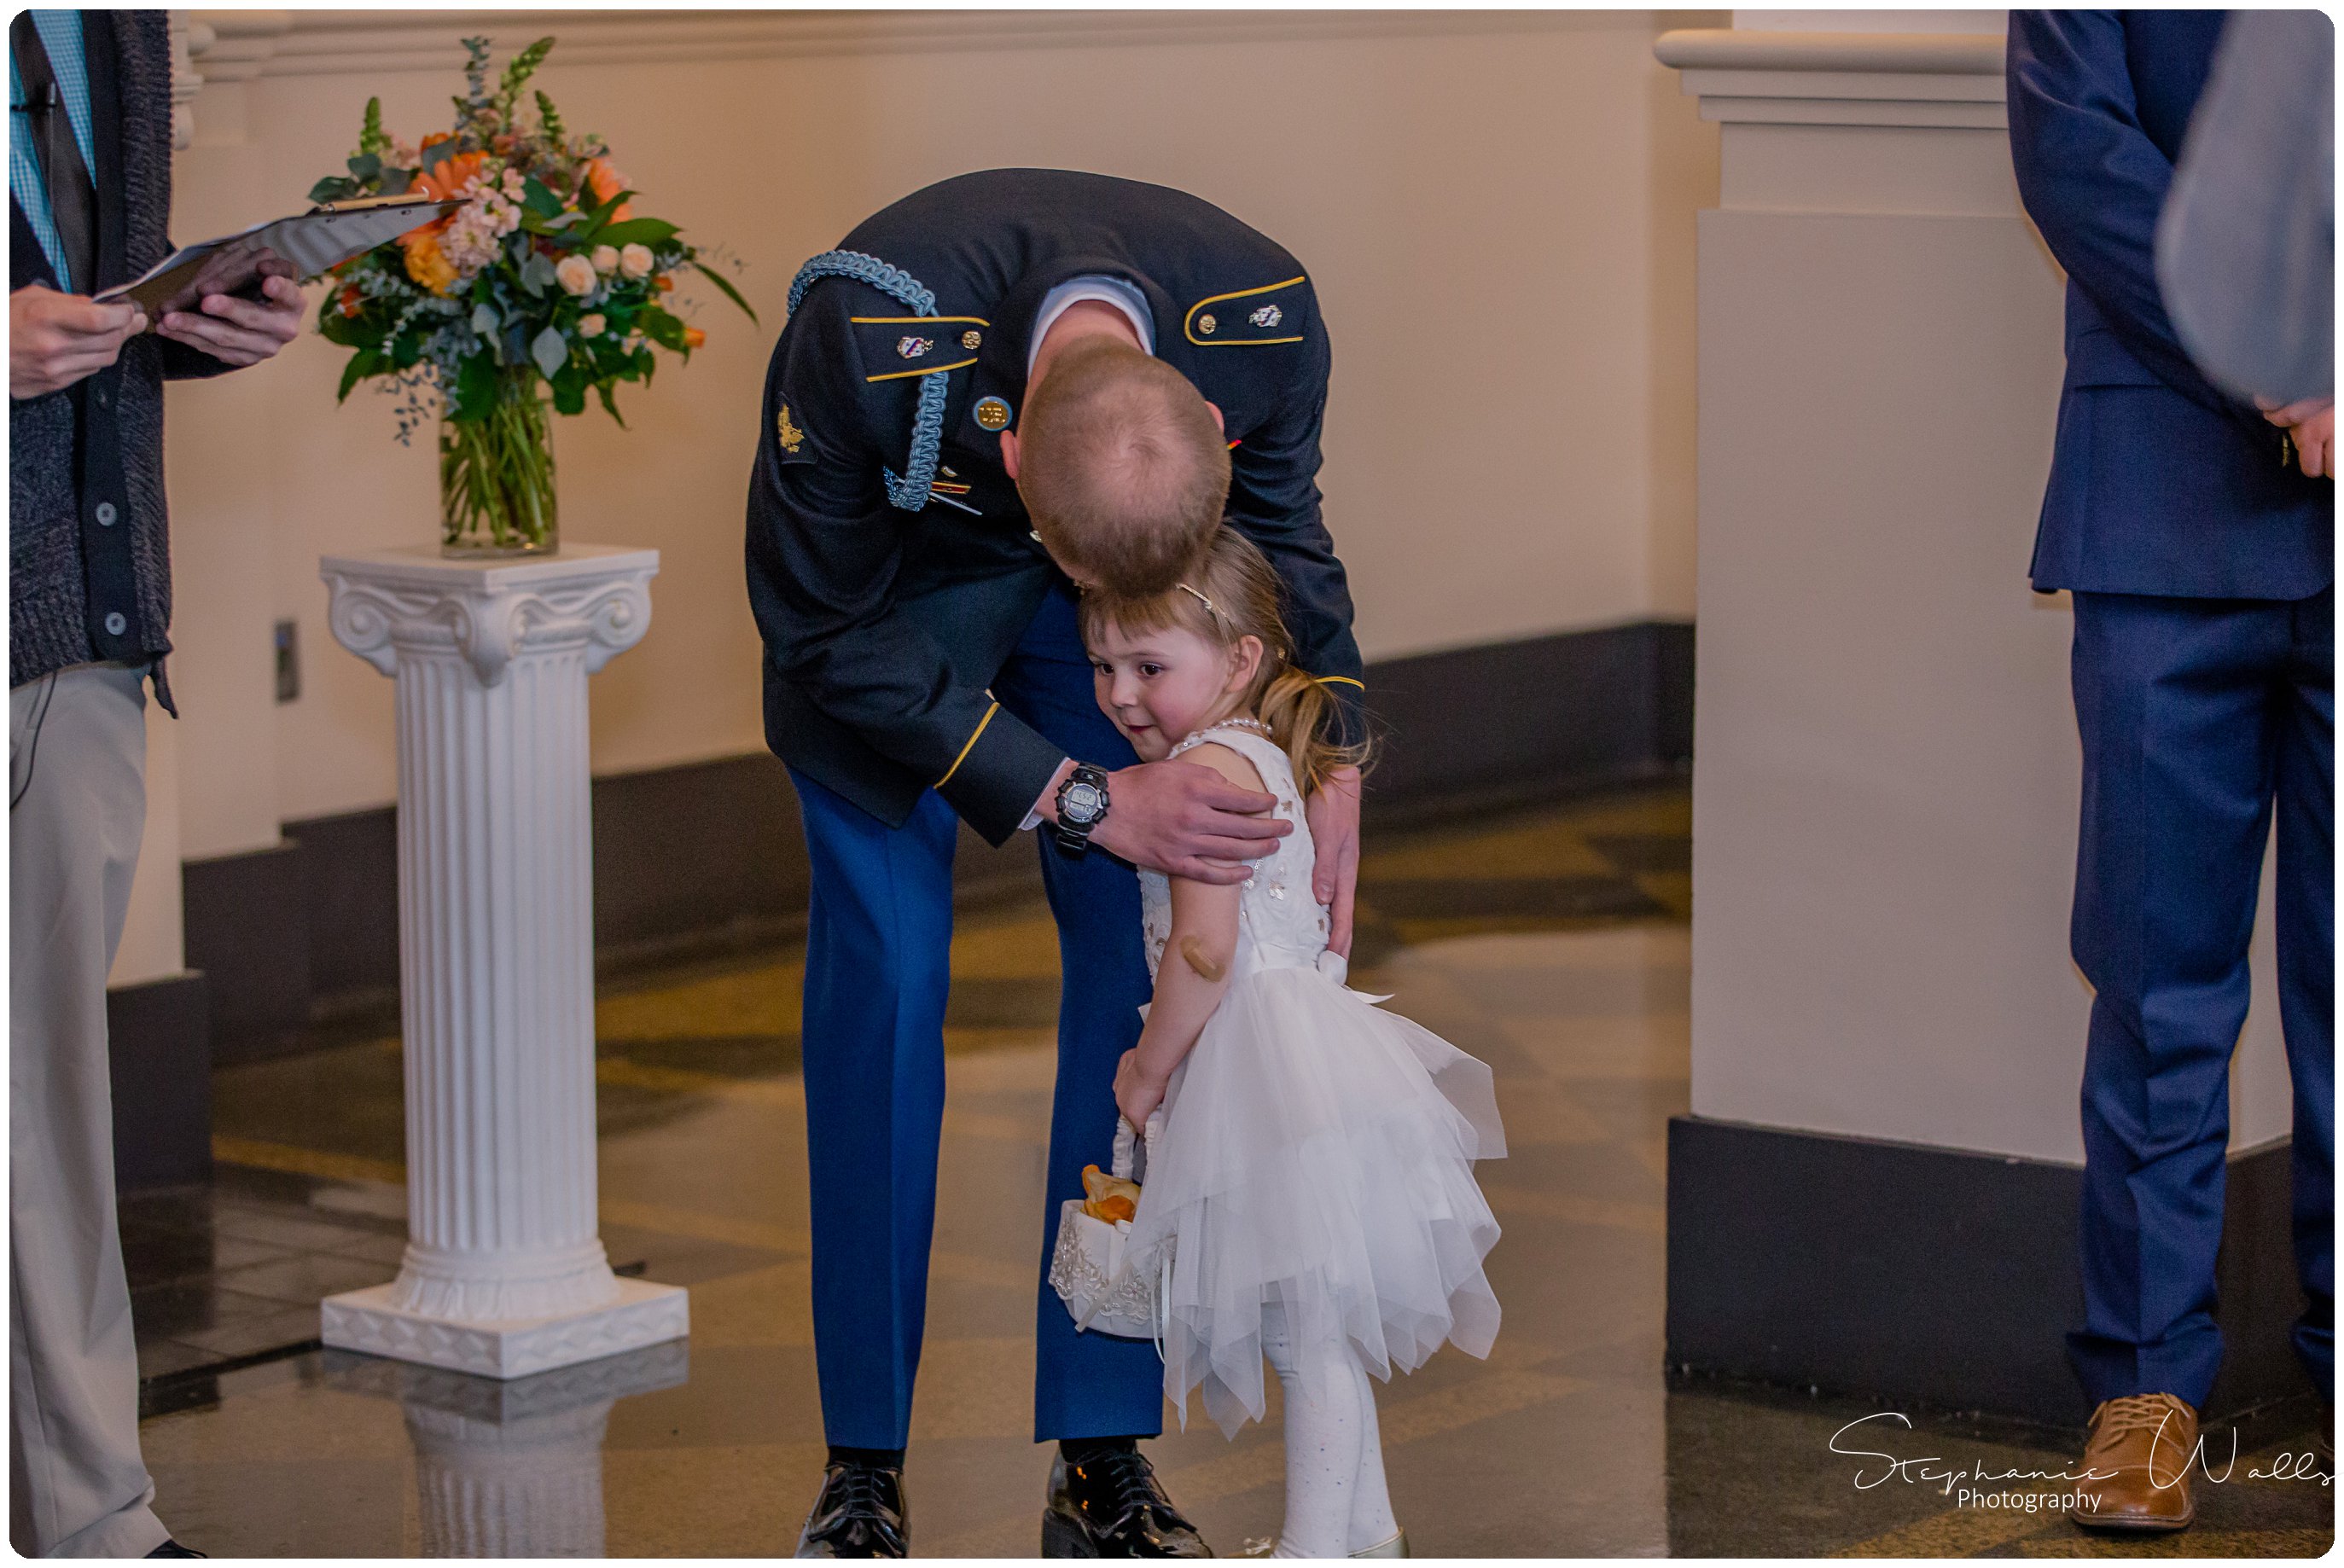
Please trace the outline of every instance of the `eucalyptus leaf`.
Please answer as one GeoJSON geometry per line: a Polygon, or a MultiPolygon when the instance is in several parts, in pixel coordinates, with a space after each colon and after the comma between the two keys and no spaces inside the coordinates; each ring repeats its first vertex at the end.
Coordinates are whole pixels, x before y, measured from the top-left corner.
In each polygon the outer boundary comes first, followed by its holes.
{"type": "Polygon", "coordinates": [[[363,182],[373,179],[381,173],[382,166],[380,157],[374,153],[369,152],[350,157],[346,163],[352,176],[359,181],[363,182]]]}
{"type": "Polygon", "coordinates": [[[542,255],[532,254],[522,266],[520,271],[520,281],[524,288],[535,295],[541,295],[556,285],[558,279],[554,264],[542,255]]]}
{"type": "Polygon", "coordinates": [[[556,377],[568,360],[569,350],[566,339],[557,328],[548,327],[538,335],[530,345],[531,357],[542,374],[550,380],[556,377]]]}
{"type": "Polygon", "coordinates": [[[412,183],[412,172],[402,168],[392,168],[385,171],[380,180],[379,190],[382,195],[400,195],[408,192],[412,183]]]}
{"type": "Polygon", "coordinates": [[[486,337],[494,336],[499,323],[499,317],[494,308],[485,303],[475,306],[470,319],[470,324],[473,331],[486,337]]]}
{"type": "Polygon", "coordinates": [[[308,199],[314,204],[343,199],[358,194],[359,188],[357,182],[344,176],[328,176],[317,182],[310,189],[308,199]]]}
{"type": "Polygon", "coordinates": [[[529,176],[524,183],[523,206],[541,218],[550,220],[561,211],[561,202],[535,176],[529,176]]]}

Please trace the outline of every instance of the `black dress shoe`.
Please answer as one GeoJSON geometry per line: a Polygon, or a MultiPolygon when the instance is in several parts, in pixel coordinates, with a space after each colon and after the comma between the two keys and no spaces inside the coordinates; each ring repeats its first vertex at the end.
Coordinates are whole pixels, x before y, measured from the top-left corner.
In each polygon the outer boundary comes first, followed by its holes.
{"type": "Polygon", "coordinates": [[[904,1558],[908,1553],[908,1509],[901,1469],[854,1462],[830,1463],[825,1472],[823,1485],[803,1527],[794,1555],[799,1558],[904,1558]]]}
{"type": "Polygon", "coordinates": [[[208,1554],[187,1547],[167,1537],[165,1542],[146,1554],[149,1558],[204,1558],[208,1554]]]}
{"type": "Polygon", "coordinates": [[[1194,1525],[1176,1510],[1147,1460],[1136,1448],[1106,1450],[1073,1465],[1060,1456],[1054,1458],[1049,1495],[1043,1522],[1041,1555],[1045,1557],[1132,1557],[1202,1558],[1213,1555],[1194,1525]]]}

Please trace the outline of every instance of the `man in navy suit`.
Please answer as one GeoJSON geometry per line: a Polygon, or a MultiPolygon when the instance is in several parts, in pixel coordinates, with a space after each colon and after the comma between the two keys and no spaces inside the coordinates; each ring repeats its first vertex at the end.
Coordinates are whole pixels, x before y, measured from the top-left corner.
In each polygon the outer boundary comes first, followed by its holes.
{"type": "Polygon", "coordinates": [[[2066,273],[2066,377],[2032,570],[2036,588],[2073,592],[2073,679],[2085,770],[2072,952],[2095,990],[2081,1100],[2086,1161],[2080,1231],[2086,1322],[2069,1336],[2070,1357],[2096,1405],[2076,1523],[2130,1530],[2180,1530],[2193,1518],[2187,1457],[2223,1351],[2213,1314],[2228,1137],[2228,1066],[2248,1005],[2248,952],[2265,843],[2278,818],[2278,985],[2293,1087],[2293,1218],[2298,1269],[2309,1302],[2293,1341],[2323,1398],[2332,1402],[2333,1038],[2332,737],[2332,406],[2293,406],[2276,419],[2210,385],[2180,347],[2157,289],[2153,238],[2178,153],[2227,16],[2219,12],[2011,12],[2006,100],[2017,181],[2026,209],[2066,273]]]}

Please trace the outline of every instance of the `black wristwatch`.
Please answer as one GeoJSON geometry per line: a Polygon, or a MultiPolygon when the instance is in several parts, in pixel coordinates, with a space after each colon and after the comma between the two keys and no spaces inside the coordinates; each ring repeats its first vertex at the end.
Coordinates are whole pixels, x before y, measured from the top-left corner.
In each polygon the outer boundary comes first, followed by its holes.
{"type": "Polygon", "coordinates": [[[1078,858],[1088,849],[1092,831],[1106,819],[1109,807],[1106,772],[1095,766],[1078,762],[1056,795],[1057,817],[1054,829],[1061,851],[1078,858]]]}

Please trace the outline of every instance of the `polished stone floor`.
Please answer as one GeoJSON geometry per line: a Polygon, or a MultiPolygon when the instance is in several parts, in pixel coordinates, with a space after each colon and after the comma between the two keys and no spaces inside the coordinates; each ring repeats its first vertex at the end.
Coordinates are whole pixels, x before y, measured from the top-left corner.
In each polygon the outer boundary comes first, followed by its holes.
{"type": "MultiPolygon", "coordinates": [[[[398,1042],[358,1043],[217,1074],[218,1180],[210,1189],[149,1194],[126,1208],[158,1510],[183,1540],[220,1555],[771,1555],[788,1552],[823,1462],[809,1322],[803,1100],[797,1071],[798,963],[772,955],[645,974],[603,989],[598,1010],[603,1235],[615,1263],[692,1289],[690,1341],[507,1385],[315,1349],[315,1296],[389,1277],[402,1214],[398,1042]]],[[[1686,1106],[1689,946],[1688,800],[1673,789],[1552,807],[1477,826],[1382,833],[1365,862],[1357,982],[1494,1065],[1512,1154],[1481,1172],[1506,1233],[1490,1261],[1506,1326],[1486,1364],[1450,1352],[1379,1394],[1394,1502],[1420,1555],[2319,1555],[2333,1542],[2332,1491],[2317,1482],[2244,1479],[2299,1438],[2308,1412],[2276,1412],[2250,1430],[2233,1480],[2201,1489],[2201,1523],[2185,1536],[2142,1543],[2095,1540],[2044,1511],[1977,1506],[1831,1449],[1833,1433],[1872,1407],[1787,1392],[1669,1381],[1662,1367],[1664,1121],[1686,1106]]],[[[963,916],[948,1029],[950,1096],[928,1331],[909,1458],[915,1550],[923,1555],[1031,1555],[1046,1456],[1030,1442],[1031,1319],[1058,966],[1046,912],[1021,901],[963,916]]],[[[1167,1483],[1224,1555],[1275,1533],[1281,1498],[1275,1416],[1230,1444],[1203,1421],[1153,1445],[1167,1483]]],[[[2073,1435],[1916,1415],[1914,1428],[1862,1446],[1975,1469],[2059,1470],[2073,1435]]]]}

